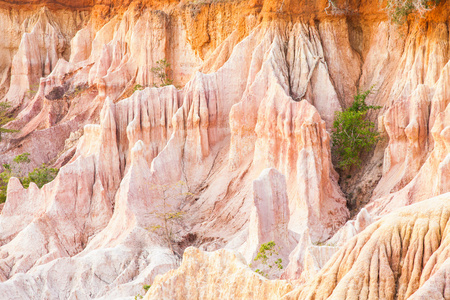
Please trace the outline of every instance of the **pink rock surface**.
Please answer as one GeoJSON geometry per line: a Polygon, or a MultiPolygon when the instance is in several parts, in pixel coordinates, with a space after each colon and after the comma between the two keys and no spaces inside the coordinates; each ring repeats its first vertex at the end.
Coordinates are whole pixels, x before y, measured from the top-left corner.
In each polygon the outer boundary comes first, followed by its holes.
{"type": "MultiPolygon", "coordinates": [[[[289,207],[289,203],[286,191],[286,182],[284,176],[274,168],[264,170],[258,178],[253,183],[253,188],[254,206],[251,213],[250,218],[247,241],[241,246],[240,251],[251,265],[255,269],[263,267],[259,261],[254,261],[259,252],[261,245],[270,242],[275,242],[276,259],[281,258],[286,264],[290,252],[295,246],[297,242],[293,233],[288,228],[290,214],[289,207]]],[[[279,278],[283,270],[274,268],[271,272],[270,278],[279,278]]]]}
{"type": "MultiPolygon", "coordinates": [[[[122,249],[123,258],[114,260],[125,261],[136,254],[144,260],[153,257],[167,257],[156,261],[141,275],[134,279],[135,273],[120,275],[128,270],[128,263],[124,263],[110,278],[79,290],[76,281],[55,290],[44,283],[36,294],[44,298],[48,291],[55,295],[69,294],[73,297],[94,293],[96,298],[135,292],[138,288],[137,282],[152,281],[155,273],[171,267],[176,261],[157,236],[147,230],[156,220],[150,216],[155,207],[161,204],[161,194],[153,190],[151,186],[170,185],[180,181],[186,182],[177,194],[188,192],[195,195],[189,198],[172,198],[170,205],[187,213],[181,233],[195,232],[199,244],[208,249],[226,246],[237,250],[248,239],[252,250],[248,258],[253,257],[260,244],[273,239],[282,247],[281,254],[285,259],[296,244],[293,232],[309,227],[314,240],[328,238],[344,222],[348,214],[343,197],[336,182],[337,177],[331,165],[328,133],[318,111],[307,101],[293,102],[286,89],[287,77],[273,68],[273,63],[282,63],[281,36],[277,28],[259,28],[237,45],[226,63],[213,74],[196,73],[182,91],[171,86],[162,88],[147,88],[118,103],[111,101],[125,83],[113,83],[118,78],[125,78],[120,72],[128,72],[135,53],[122,55],[117,41],[126,23],[126,17],[121,22],[110,21],[116,26],[105,25],[93,39],[89,60],[94,58],[94,65],[82,65],[73,78],[73,84],[85,80],[103,82],[97,85],[99,93],[93,98],[93,103],[81,108],[70,107],[63,120],[84,111],[91,111],[102,105],[99,125],[86,125],[74,155],[55,180],[39,191],[21,189],[16,180],[12,180],[10,193],[15,200],[7,200],[0,222],[14,222],[3,233],[0,268],[3,280],[9,279],[1,289],[30,296],[30,291],[24,287],[24,281],[46,276],[63,261],[77,274],[93,259],[108,249],[122,249]],[[249,118],[236,118],[238,113],[250,106],[257,107],[250,132],[242,132],[249,118]],[[18,201],[24,202],[29,196],[41,204],[23,212],[20,218],[13,213],[18,201]],[[255,181],[253,192],[248,188],[265,167],[277,167],[282,173],[272,169],[267,176],[255,181]],[[266,179],[272,184],[273,197],[265,194],[266,179]],[[244,163],[237,164],[237,154],[243,154],[244,163]],[[249,206],[255,207],[256,215],[250,217],[249,206]],[[255,97],[252,91],[262,92],[261,97],[255,97]],[[265,219],[268,214],[274,217],[271,221],[265,219]],[[102,38],[106,44],[100,52],[102,38]],[[282,210],[272,213],[270,207],[282,210]],[[257,231],[258,241],[252,241],[257,231]],[[26,273],[21,277],[10,277],[26,273]]],[[[39,93],[30,103],[42,107],[35,112],[30,108],[23,113],[30,120],[26,125],[38,127],[49,114],[44,112],[53,105],[45,99],[46,92],[59,85],[66,72],[72,72],[77,55],[73,54],[71,63],[60,61],[48,79],[42,81],[39,93]]],[[[82,52],[79,57],[86,58],[89,47],[75,46],[82,52]]],[[[87,31],[73,41],[80,44],[82,38],[91,39],[87,31]]],[[[332,100],[337,101],[333,86],[328,85],[332,100]]],[[[330,80],[326,70],[322,69],[321,77],[330,80]]],[[[87,273],[88,279],[96,275],[95,269],[87,273]]],[[[98,268],[106,262],[102,257],[98,268]]],[[[301,32],[297,26],[292,33],[301,32]]]]}
{"type": "MultiPolygon", "coordinates": [[[[292,279],[297,288],[292,297],[359,297],[368,289],[371,297],[390,297],[394,285],[383,248],[396,260],[403,257],[411,268],[401,271],[399,297],[445,296],[447,284],[446,242],[437,236],[447,214],[446,198],[450,189],[450,127],[448,33],[445,23],[430,24],[425,34],[419,23],[396,27],[378,19],[369,26],[339,17],[310,22],[270,21],[252,13],[229,28],[227,11],[205,6],[195,13],[193,6],[182,13],[170,5],[157,10],[134,5],[99,25],[82,13],[65,18],[59,13],[42,8],[37,15],[16,20],[26,28],[11,62],[10,85],[8,71],[0,74],[0,87],[10,86],[5,98],[20,111],[9,127],[22,129],[0,144],[1,162],[8,162],[17,154],[31,152],[31,167],[51,161],[62,167],[56,179],[39,190],[34,184],[25,190],[16,178],[10,179],[7,200],[0,214],[0,295],[10,299],[98,299],[133,298],[148,283],[179,264],[179,256],[188,245],[203,249],[188,248],[182,267],[156,279],[148,299],[180,299],[187,295],[204,299],[260,297],[280,298],[292,288],[284,281],[267,281],[245,266],[253,260],[261,244],[274,240],[284,263],[283,278],[292,279]],[[367,102],[385,106],[379,111],[378,126],[385,138],[363,164],[362,181],[376,177],[369,165],[383,163],[384,172],[368,203],[352,221],[331,160],[330,135],[335,112],[349,106],[358,86],[365,89],[376,83],[376,89],[367,102]],[[171,248],[151,227],[161,221],[154,214],[165,204],[183,215],[171,248]],[[403,234],[409,227],[425,245],[422,266],[412,260],[420,245],[404,246],[407,255],[397,253],[398,242],[391,226],[403,234]],[[173,86],[149,87],[158,82],[151,70],[159,59],[168,58],[176,85],[185,85],[181,90],[173,86]],[[414,205],[377,221],[390,211],[436,196],[440,196],[414,205]],[[77,24],[72,33],[62,27],[72,22],[77,24]],[[186,24],[203,28],[195,33],[186,24]],[[207,11],[208,18],[202,21],[201,14],[207,11]],[[192,284],[198,274],[201,284],[192,284]],[[369,286],[360,281],[368,277],[369,286]],[[37,84],[34,94],[28,92],[37,84]]],[[[375,120],[378,112],[370,112],[370,118],[375,120]]],[[[282,270],[270,276],[280,277],[282,270]]],[[[405,235],[406,242],[416,241],[405,235]]]]}
{"type": "Polygon", "coordinates": [[[171,271],[157,278],[144,299],[230,299],[234,298],[243,299],[278,299],[284,294],[292,289],[290,282],[278,280],[269,280],[257,274],[249,269],[243,257],[238,253],[223,249],[210,253],[193,248],[188,248],[185,253],[183,258],[183,262],[179,268],[171,271]]]}
{"type": "MultiPolygon", "coordinates": [[[[377,189],[374,195],[375,200],[368,206],[368,210],[376,214],[382,214],[390,211],[395,208],[414,203],[449,191],[450,187],[448,175],[450,149],[448,140],[449,122],[449,109],[448,100],[450,96],[447,90],[449,75],[448,70],[450,66],[448,63],[444,68],[436,84],[436,90],[431,101],[432,110],[429,102],[416,102],[414,117],[407,125],[397,125],[391,134],[392,140],[389,147],[401,147],[406,154],[400,166],[395,166],[395,160],[391,158],[391,149],[387,147],[385,158],[385,167],[389,170],[384,178],[380,181],[378,191],[392,187],[393,183],[404,187],[399,191],[377,199],[377,189]],[[399,126],[406,129],[399,131],[399,126]],[[444,110],[439,111],[437,106],[444,110]],[[425,159],[424,164],[419,163],[425,159]],[[410,181],[406,180],[409,175],[410,181]]],[[[425,88],[418,86],[419,90],[425,88]]]]}

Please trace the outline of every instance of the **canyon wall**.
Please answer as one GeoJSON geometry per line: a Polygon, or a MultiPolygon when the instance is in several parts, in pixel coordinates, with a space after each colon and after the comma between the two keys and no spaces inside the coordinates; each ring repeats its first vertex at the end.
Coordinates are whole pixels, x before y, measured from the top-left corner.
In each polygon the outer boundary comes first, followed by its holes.
{"type": "Polygon", "coordinates": [[[131,299],[145,292],[142,285],[152,285],[145,299],[278,299],[347,298],[394,299],[445,298],[447,289],[447,229],[450,182],[450,50],[449,46],[450,4],[444,1],[423,16],[413,15],[403,24],[392,23],[381,6],[363,1],[312,2],[268,1],[228,2],[77,1],[1,1],[0,6],[0,25],[8,30],[0,47],[1,101],[7,102],[16,119],[5,126],[19,131],[6,135],[0,143],[0,162],[7,163],[16,155],[29,151],[31,161],[24,170],[46,163],[61,169],[55,179],[40,189],[33,183],[25,190],[17,178],[9,180],[7,198],[0,215],[0,294],[6,299],[131,299]],[[330,139],[335,113],[350,106],[357,91],[365,90],[374,87],[366,102],[383,107],[369,114],[382,136],[375,149],[363,155],[363,164],[340,177],[333,165],[330,139]],[[283,268],[268,274],[270,280],[254,272],[260,245],[274,240],[283,268]],[[164,87],[154,69],[162,58],[171,64],[165,71],[174,83],[164,87]]]}

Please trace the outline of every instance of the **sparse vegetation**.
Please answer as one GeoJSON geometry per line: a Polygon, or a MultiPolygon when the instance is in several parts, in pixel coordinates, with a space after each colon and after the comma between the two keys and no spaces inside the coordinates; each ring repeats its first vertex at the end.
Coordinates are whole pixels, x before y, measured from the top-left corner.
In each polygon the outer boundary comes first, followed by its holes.
{"type": "Polygon", "coordinates": [[[328,0],[328,5],[325,9],[326,14],[331,15],[347,15],[351,13],[351,12],[348,7],[344,8],[339,8],[333,0],[328,0]]]}
{"type": "Polygon", "coordinates": [[[136,84],[133,88],[133,93],[139,90],[143,90],[144,88],[142,85],[138,84],[136,84]]]}
{"type": "Polygon", "coordinates": [[[425,12],[430,10],[440,2],[440,0],[388,0],[386,8],[388,14],[392,22],[399,24],[403,24],[406,20],[409,14],[417,12],[419,15],[423,15],[425,12]]]}
{"type": "Polygon", "coordinates": [[[70,99],[73,99],[80,95],[90,87],[86,84],[81,84],[76,86],[75,86],[73,90],[67,91],[64,95],[64,97],[66,97],[70,99]]]}
{"type": "Polygon", "coordinates": [[[15,157],[11,163],[7,164],[3,164],[3,171],[0,175],[0,203],[6,202],[7,190],[7,186],[9,181],[11,177],[17,177],[21,182],[24,188],[28,188],[31,182],[33,182],[40,188],[45,184],[53,180],[56,176],[59,170],[55,168],[48,168],[44,163],[40,168],[36,168],[25,176],[24,173],[23,165],[30,162],[29,153],[24,153],[15,157]]]}
{"type": "MultiPolygon", "coordinates": [[[[280,270],[283,269],[282,263],[282,259],[276,256],[278,253],[275,242],[273,241],[262,244],[261,245],[258,253],[254,260],[257,263],[259,263],[263,266],[254,270],[257,273],[267,278],[276,270],[280,270]]],[[[249,266],[252,267],[252,264],[249,266]]]]}
{"type": "Polygon", "coordinates": [[[59,170],[55,168],[49,168],[44,164],[42,164],[41,167],[36,168],[25,177],[20,178],[22,184],[23,184],[24,188],[28,188],[31,182],[33,182],[40,188],[41,188],[47,183],[52,181],[57,175],[59,170]]]}
{"type": "Polygon", "coordinates": [[[2,133],[10,133],[19,132],[16,130],[5,128],[3,126],[15,119],[11,116],[11,113],[7,110],[10,108],[10,104],[6,102],[1,102],[0,105],[0,143],[2,140],[2,133]]]}
{"type": "MultiPolygon", "coordinates": [[[[385,9],[389,17],[392,22],[398,24],[402,24],[406,21],[409,14],[413,13],[417,13],[421,16],[426,12],[432,9],[441,2],[439,0],[388,0],[385,9]]],[[[348,15],[354,13],[347,7],[339,7],[334,0],[328,0],[328,5],[325,9],[325,13],[329,15],[348,15]]],[[[379,0],[380,5],[383,1],[379,0]]]]}
{"type": "Polygon", "coordinates": [[[170,68],[170,63],[164,58],[165,59],[158,60],[156,63],[156,67],[151,67],[151,72],[153,73],[154,77],[160,81],[159,85],[155,83],[154,84],[155,87],[160,87],[170,85],[174,82],[173,81],[169,76],[170,68]]]}
{"type": "MultiPolygon", "coordinates": [[[[150,285],[144,284],[146,285],[142,285],[144,286],[142,287],[145,291],[144,295],[147,293],[151,286],[152,285],[150,285]]],[[[142,299],[143,299],[144,296],[140,294],[139,292],[136,296],[135,294],[135,300],[142,299]]]]}
{"type": "Polygon", "coordinates": [[[150,289],[151,285],[143,285],[143,288],[146,292],[150,289]]]}
{"type": "Polygon", "coordinates": [[[75,97],[79,95],[79,94],[83,92],[84,88],[81,86],[76,86],[74,90],[72,95],[74,96],[72,97],[75,97]]]}
{"type": "Polygon", "coordinates": [[[30,85],[29,90],[26,91],[26,93],[30,98],[34,97],[34,95],[38,92],[39,88],[39,84],[32,84],[34,85],[30,85]]]}
{"type": "Polygon", "coordinates": [[[360,154],[364,151],[368,151],[379,141],[379,133],[374,129],[376,125],[367,118],[367,112],[371,109],[379,109],[379,106],[371,106],[366,104],[365,100],[374,88],[373,87],[362,93],[358,93],[354,98],[353,104],[347,109],[341,112],[336,112],[335,120],[333,124],[332,141],[333,158],[337,162],[337,166],[342,169],[346,170],[353,166],[359,166],[361,162],[360,154]]]}
{"type": "Polygon", "coordinates": [[[311,243],[316,246],[323,246],[336,247],[336,244],[335,243],[327,242],[329,241],[321,242],[318,241],[316,242],[311,243]]]}
{"type": "Polygon", "coordinates": [[[186,198],[188,196],[193,194],[189,193],[179,193],[179,187],[185,184],[181,181],[171,185],[157,185],[152,188],[158,190],[162,193],[162,204],[156,207],[156,210],[149,214],[155,217],[158,221],[157,223],[150,226],[148,229],[160,236],[168,248],[180,259],[183,254],[178,252],[175,246],[181,239],[182,220],[186,212],[178,208],[173,208],[171,202],[178,202],[186,198]]]}

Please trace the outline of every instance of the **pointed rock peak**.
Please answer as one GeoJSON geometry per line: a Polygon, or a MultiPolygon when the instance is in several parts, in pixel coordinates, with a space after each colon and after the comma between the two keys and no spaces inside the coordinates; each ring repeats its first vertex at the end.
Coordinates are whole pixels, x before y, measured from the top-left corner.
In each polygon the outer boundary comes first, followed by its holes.
{"type": "Polygon", "coordinates": [[[23,187],[19,179],[15,177],[12,177],[9,179],[8,186],[7,190],[10,191],[19,189],[23,189],[23,187]]]}
{"type": "Polygon", "coordinates": [[[107,115],[113,111],[114,104],[110,97],[107,97],[104,102],[101,112],[101,120],[104,120],[107,115]]]}
{"type": "Polygon", "coordinates": [[[286,268],[281,278],[286,279],[299,279],[307,267],[308,262],[306,258],[307,256],[308,248],[313,245],[310,238],[309,229],[305,227],[305,230],[300,234],[298,243],[294,250],[290,253],[289,258],[289,263],[286,268]]]}
{"type": "Polygon", "coordinates": [[[49,13],[49,11],[47,7],[45,6],[44,6],[40,8],[39,13],[40,15],[49,13]]]}
{"type": "Polygon", "coordinates": [[[258,210],[268,209],[270,211],[274,213],[278,213],[280,218],[281,218],[285,221],[289,219],[289,212],[288,201],[286,191],[286,181],[284,175],[274,168],[269,168],[262,171],[261,175],[253,182],[254,198],[254,203],[258,210]],[[274,207],[268,207],[272,205],[274,207]]]}
{"type": "Polygon", "coordinates": [[[142,140],[138,140],[135,144],[131,150],[131,164],[133,165],[137,163],[141,158],[144,159],[144,151],[145,145],[143,141],[142,140]]]}
{"type": "Polygon", "coordinates": [[[98,134],[100,129],[100,125],[96,124],[87,124],[83,127],[84,135],[94,134],[98,134]]]}
{"type": "Polygon", "coordinates": [[[257,234],[263,237],[266,235],[276,234],[271,238],[273,238],[279,234],[287,234],[287,224],[288,226],[290,212],[289,211],[288,200],[285,176],[277,170],[273,168],[269,168],[262,171],[261,175],[253,182],[254,198],[254,203],[258,214],[260,227],[257,234]],[[276,233],[277,229],[282,229],[283,232],[276,233]]]}
{"type": "MultiPolygon", "coordinates": [[[[292,234],[288,229],[290,215],[285,176],[272,167],[264,170],[258,178],[253,181],[254,205],[250,219],[248,239],[241,250],[248,261],[254,260],[262,244],[274,242],[276,251],[285,262],[289,253],[295,244],[292,234]]],[[[274,278],[278,277],[282,271],[274,269],[270,276],[274,278]]],[[[259,267],[259,262],[252,262],[257,267],[259,267]]]]}

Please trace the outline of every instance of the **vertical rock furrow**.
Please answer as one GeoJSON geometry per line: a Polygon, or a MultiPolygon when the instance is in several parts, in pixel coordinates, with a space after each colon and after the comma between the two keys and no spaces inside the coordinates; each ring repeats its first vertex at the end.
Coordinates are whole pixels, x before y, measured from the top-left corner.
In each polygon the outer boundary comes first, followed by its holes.
{"type": "Polygon", "coordinates": [[[39,86],[39,82],[40,78],[49,75],[60,58],[65,49],[67,41],[61,33],[58,25],[52,21],[51,16],[47,8],[42,8],[36,17],[35,24],[30,33],[25,33],[22,37],[19,48],[12,62],[10,87],[8,92],[3,100],[8,101],[14,108],[25,107],[29,100],[30,91],[36,91],[39,86]]]}
{"type": "Polygon", "coordinates": [[[435,85],[435,92],[430,101],[427,87],[423,85],[418,86],[408,102],[398,101],[387,111],[384,117],[386,130],[390,139],[389,144],[386,149],[384,166],[385,174],[375,190],[373,197],[374,201],[367,206],[368,210],[376,214],[382,214],[404,205],[413,203],[450,191],[448,176],[449,160],[448,155],[449,151],[448,144],[448,121],[449,107],[446,100],[448,98],[446,85],[449,79],[448,74],[449,62],[443,69],[438,80],[435,85]],[[394,157],[394,151],[406,152],[406,156],[394,157]],[[410,108],[401,109],[405,104],[410,108]],[[437,176],[429,176],[429,174],[437,174],[437,176]],[[404,114],[409,109],[408,115],[404,114]],[[397,187],[402,189],[396,191],[397,187]],[[395,198],[395,202],[391,200],[395,198]]]}
{"type": "Polygon", "coordinates": [[[331,258],[315,279],[309,281],[306,285],[287,295],[284,299],[358,299],[362,297],[366,299],[407,299],[422,287],[426,281],[420,276],[427,276],[429,268],[442,268],[434,257],[446,260],[446,253],[443,249],[448,250],[448,235],[445,229],[449,220],[448,193],[396,211],[370,226],[350,241],[331,258]],[[395,251],[385,251],[390,248],[395,251]],[[440,239],[441,232],[444,238],[440,239]],[[397,232],[400,234],[397,239],[397,232]],[[339,270],[334,266],[339,266],[339,270]],[[401,241],[401,245],[397,244],[401,241]]]}

